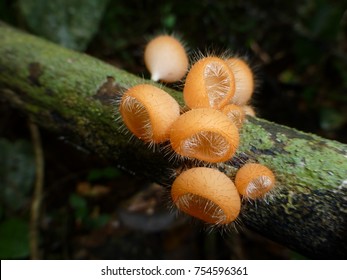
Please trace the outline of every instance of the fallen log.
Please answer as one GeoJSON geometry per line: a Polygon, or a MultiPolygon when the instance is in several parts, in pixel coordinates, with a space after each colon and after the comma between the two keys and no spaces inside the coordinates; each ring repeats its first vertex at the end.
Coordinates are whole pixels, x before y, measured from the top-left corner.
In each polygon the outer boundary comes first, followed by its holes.
{"type": "MultiPolygon", "coordinates": [[[[124,90],[131,86],[145,82],[151,83],[90,56],[72,51],[0,23],[0,99],[30,116],[38,125],[65,137],[70,142],[100,156],[110,159],[116,164],[134,174],[143,176],[165,185],[170,184],[172,170],[182,167],[180,163],[170,161],[168,157],[158,150],[154,151],[139,141],[129,141],[129,137],[121,128],[122,124],[115,120],[118,112],[114,102],[124,90]]],[[[258,118],[249,117],[241,131],[241,144],[235,160],[221,164],[217,167],[233,179],[236,169],[245,162],[252,161],[263,163],[275,172],[277,180],[277,186],[270,199],[251,203],[244,200],[241,218],[243,224],[271,239],[287,246],[310,258],[347,258],[347,145],[302,132],[258,118]]],[[[181,93],[173,90],[166,90],[183,106],[181,93]]]]}

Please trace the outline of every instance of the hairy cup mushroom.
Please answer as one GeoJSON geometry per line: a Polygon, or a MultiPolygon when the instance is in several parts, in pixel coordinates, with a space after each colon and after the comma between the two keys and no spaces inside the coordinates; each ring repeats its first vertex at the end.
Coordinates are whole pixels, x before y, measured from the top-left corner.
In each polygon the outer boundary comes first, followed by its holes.
{"type": "Polygon", "coordinates": [[[235,89],[235,82],[233,73],[224,60],[213,56],[208,56],[199,60],[192,66],[187,75],[183,91],[184,101],[189,108],[212,108],[219,109],[228,104],[234,95],[235,89]]]}
{"type": "Polygon", "coordinates": [[[241,206],[240,196],[233,182],[223,173],[215,169],[203,167],[196,167],[182,172],[175,180],[172,186],[171,191],[172,200],[178,209],[192,216],[211,224],[218,225],[228,224],[235,220],[239,214],[241,206]]]}
{"type": "Polygon", "coordinates": [[[239,143],[239,135],[237,127],[220,111],[209,108],[201,108],[199,109],[193,109],[181,115],[172,125],[170,133],[170,142],[173,149],[176,153],[184,157],[193,158],[207,162],[214,163],[227,161],[234,155],[239,143]]]}
{"type": "Polygon", "coordinates": [[[274,187],[275,183],[275,177],[272,171],[264,165],[255,163],[247,163],[238,170],[236,174],[235,180],[235,184],[240,194],[247,198],[254,199],[264,196],[268,192],[274,187]]]}
{"type": "Polygon", "coordinates": [[[134,135],[143,141],[149,143],[160,143],[168,140],[171,126],[175,120],[179,117],[180,113],[179,105],[176,100],[164,91],[154,86],[147,84],[142,84],[129,88],[122,97],[119,109],[122,118],[125,124],[134,135]]]}

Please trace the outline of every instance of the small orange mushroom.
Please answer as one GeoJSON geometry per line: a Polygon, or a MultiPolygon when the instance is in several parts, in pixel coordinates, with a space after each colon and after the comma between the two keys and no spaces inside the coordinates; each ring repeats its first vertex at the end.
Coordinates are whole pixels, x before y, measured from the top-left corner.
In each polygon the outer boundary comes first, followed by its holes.
{"type": "Polygon", "coordinates": [[[239,135],[237,127],[221,112],[217,110],[209,108],[202,108],[198,109],[193,109],[181,115],[173,124],[171,128],[170,137],[171,146],[176,153],[184,157],[193,158],[207,162],[213,163],[227,161],[234,155],[239,143],[239,135]]]}
{"type": "Polygon", "coordinates": [[[211,224],[220,225],[227,224],[235,220],[238,216],[240,211],[241,205],[240,197],[234,184],[225,174],[215,169],[203,167],[196,167],[182,172],[175,180],[172,186],[171,191],[172,200],[178,209],[192,216],[211,224]]]}
{"type": "Polygon", "coordinates": [[[238,170],[236,174],[235,180],[235,184],[240,194],[247,198],[254,199],[264,196],[268,192],[274,187],[275,183],[275,177],[272,171],[264,165],[255,163],[247,163],[238,170]]]}
{"type": "Polygon", "coordinates": [[[143,141],[149,143],[160,143],[168,140],[171,126],[175,120],[179,117],[180,113],[179,105],[176,100],[164,91],[154,86],[147,84],[140,84],[127,90],[122,97],[119,109],[123,120],[128,129],[137,137],[143,141]]]}
{"type": "Polygon", "coordinates": [[[184,101],[189,108],[212,108],[219,109],[229,103],[233,96],[235,91],[235,82],[233,73],[228,66],[225,61],[217,57],[210,56],[198,60],[191,68],[187,75],[183,91],[184,101]]]}

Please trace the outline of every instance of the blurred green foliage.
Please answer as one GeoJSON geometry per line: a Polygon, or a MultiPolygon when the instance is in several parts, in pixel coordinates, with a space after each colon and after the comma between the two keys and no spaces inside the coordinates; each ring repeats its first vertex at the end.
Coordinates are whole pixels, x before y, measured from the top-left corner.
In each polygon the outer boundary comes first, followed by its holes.
{"type": "Polygon", "coordinates": [[[12,142],[0,137],[0,157],[1,161],[0,168],[0,253],[0,259],[9,259],[24,258],[29,255],[28,226],[27,221],[28,217],[27,214],[30,203],[30,197],[35,174],[35,161],[32,147],[30,142],[23,140],[12,142]]]}
{"type": "Polygon", "coordinates": [[[90,171],[87,177],[87,181],[89,182],[108,181],[116,178],[121,176],[121,172],[118,168],[112,167],[108,167],[104,168],[95,168],[90,171]]]}
{"type": "Polygon", "coordinates": [[[29,256],[29,246],[28,225],[25,220],[16,218],[10,218],[0,223],[0,259],[14,259],[25,258],[29,256]]]}
{"type": "Polygon", "coordinates": [[[76,223],[81,227],[89,229],[97,228],[101,228],[102,226],[106,225],[109,220],[110,220],[110,216],[106,214],[100,214],[98,213],[93,215],[91,208],[88,204],[88,203],[87,199],[79,195],[73,193],[73,194],[70,195],[69,200],[70,205],[73,209],[73,211],[76,223]]]}
{"type": "Polygon", "coordinates": [[[0,156],[1,160],[0,171],[0,176],[1,180],[0,187],[0,208],[6,208],[7,214],[11,214],[21,210],[22,208],[27,206],[30,198],[30,194],[35,174],[35,161],[32,147],[30,142],[23,140],[19,140],[15,142],[11,142],[6,139],[0,138],[0,156]]]}
{"type": "Polygon", "coordinates": [[[100,19],[102,18],[108,0],[64,0],[56,1],[34,0],[17,0],[17,4],[18,10],[22,17],[24,22],[32,32],[40,36],[45,37],[53,41],[66,47],[78,50],[83,51],[86,47],[93,35],[97,32],[100,19]]]}

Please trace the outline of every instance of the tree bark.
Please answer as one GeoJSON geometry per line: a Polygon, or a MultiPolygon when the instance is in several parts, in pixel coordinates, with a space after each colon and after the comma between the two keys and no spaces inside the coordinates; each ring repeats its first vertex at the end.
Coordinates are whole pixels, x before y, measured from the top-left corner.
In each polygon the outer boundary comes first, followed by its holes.
{"type": "MultiPolygon", "coordinates": [[[[129,141],[129,134],[124,133],[121,122],[117,120],[118,112],[115,102],[126,88],[144,82],[150,82],[114,67],[87,55],[68,50],[39,38],[29,35],[0,22],[0,98],[29,115],[39,125],[64,136],[71,142],[103,157],[111,159],[119,166],[135,174],[139,174],[165,185],[172,181],[172,170],[181,168],[190,164],[186,162],[173,162],[158,149],[154,151],[136,139],[129,141]]],[[[253,203],[244,200],[240,221],[246,226],[311,258],[347,258],[347,145],[302,132],[257,118],[249,117],[241,131],[241,144],[236,156],[229,162],[216,165],[232,179],[238,167],[249,161],[263,163],[274,171],[277,179],[276,187],[268,200],[259,200],[253,203]]],[[[183,106],[181,93],[173,90],[166,90],[183,106]]]]}

